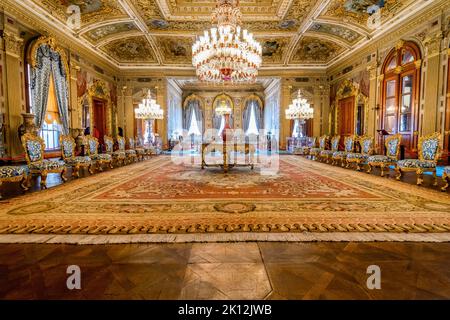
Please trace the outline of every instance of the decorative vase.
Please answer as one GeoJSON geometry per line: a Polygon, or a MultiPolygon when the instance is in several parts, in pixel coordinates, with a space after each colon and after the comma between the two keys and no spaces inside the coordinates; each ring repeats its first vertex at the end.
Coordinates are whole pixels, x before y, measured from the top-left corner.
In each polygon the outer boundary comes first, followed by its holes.
{"type": "Polygon", "coordinates": [[[39,129],[36,127],[35,122],[35,115],[30,113],[23,113],[22,115],[23,119],[23,123],[18,127],[19,140],[26,133],[32,133],[30,134],[38,135],[39,129]]]}

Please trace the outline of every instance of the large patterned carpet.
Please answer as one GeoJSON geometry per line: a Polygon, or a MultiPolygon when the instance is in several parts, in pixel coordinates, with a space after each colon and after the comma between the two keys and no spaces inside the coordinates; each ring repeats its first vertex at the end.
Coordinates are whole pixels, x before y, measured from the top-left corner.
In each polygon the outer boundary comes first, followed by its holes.
{"type": "MultiPolygon", "coordinates": [[[[252,234],[257,233],[276,234],[327,233],[332,240],[334,234],[350,233],[407,234],[448,234],[450,230],[450,198],[448,194],[376,176],[315,162],[294,156],[281,156],[279,173],[275,175],[261,175],[257,168],[252,171],[248,168],[236,168],[225,174],[217,169],[202,169],[174,164],[168,156],[161,156],[152,160],[131,165],[67,183],[44,191],[24,195],[0,203],[0,234],[39,235],[77,235],[182,234],[252,234]]],[[[233,240],[248,240],[248,238],[229,237],[233,240]]]]}

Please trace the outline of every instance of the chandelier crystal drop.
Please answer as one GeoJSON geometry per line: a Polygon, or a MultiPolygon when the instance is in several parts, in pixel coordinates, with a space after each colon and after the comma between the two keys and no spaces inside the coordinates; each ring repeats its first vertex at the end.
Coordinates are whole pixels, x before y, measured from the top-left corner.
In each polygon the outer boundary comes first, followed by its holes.
{"type": "Polygon", "coordinates": [[[297,98],[292,101],[292,103],[285,112],[286,114],[286,119],[290,120],[293,119],[298,119],[302,121],[309,120],[307,119],[312,119],[314,115],[314,110],[310,105],[307,100],[302,97],[301,95],[301,91],[299,90],[298,89],[297,98]]]}
{"type": "Polygon", "coordinates": [[[164,115],[164,111],[161,109],[160,105],[156,103],[156,100],[152,99],[150,90],[148,90],[147,97],[143,99],[138,108],[135,109],[135,117],[138,119],[151,120],[158,119],[163,119],[164,115]]]}
{"type": "Polygon", "coordinates": [[[212,16],[212,23],[216,25],[197,39],[192,48],[193,57],[192,62],[196,69],[196,73],[200,81],[215,83],[250,83],[255,81],[262,62],[262,47],[247,30],[241,30],[241,13],[239,7],[239,0],[218,0],[216,8],[212,16]]]}

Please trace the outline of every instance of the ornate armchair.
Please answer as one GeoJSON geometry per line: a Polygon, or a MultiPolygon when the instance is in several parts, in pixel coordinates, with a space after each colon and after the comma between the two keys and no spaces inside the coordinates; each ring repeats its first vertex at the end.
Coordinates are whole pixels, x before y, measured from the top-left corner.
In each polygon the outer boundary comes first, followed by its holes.
{"type": "Polygon", "coordinates": [[[47,188],[46,181],[48,173],[59,173],[63,181],[67,181],[67,178],[65,177],[65,173],[67,169],[64,162],[59,160],[45,160],[44,157],[45,143],[42,138],[32,134],[27,133],[22,136],[22,145],[25,150],[25,154],[30,174],[37,174],[41,176],[41,181],[40,183],[42,188],[47,188]]]}
{"type": "Polygon", "coordinates": [[[440,146],[441,134],[436,132],[427,136],[423,136],[419,138],[418,147],[418,153],[419,159],[409,159],[399,160],[395,169],[397,173],[396,179],[400,180],[403,172],[415,171],[417,176],[417,185],[421,185],[423,182],[423,172],[432,172],[435,179],[434,185],[437,185],[438,181],[437,182],[436,168],[438,159],[440,155],[440,146]]]}
{"type": "Polygon", "coordinates": [[[319,146],[318,148],[314,148],[316,147],[310,149],[310,157],[317,160],[320,155],[321,151],[325,150],[327,145],[328,139],[329,141],[329,136],[325,135],[324,135],[319,138],[319,146]]]}
{"type": "Polygon", "coordinates": [[[385,175],[385,168],[389,169],[391,165],[396,165],[399,157],[400,151],[400,147],[402,139],[402,134],[398,134],[387,137],[385,140],[386,155],[376,155],[370,156],[367,160],[368,169],[366,172],[371,174],[373,167],[380,167],[381,172],[381,176],[384,177],[385,175]]]}
{"type": "Polygon", "coordinates": [[[60,143],[61,147],[62,157],[67,167],[72,167],[73,171],[72,176],[76,177],[80,176],[79,172],[81,168],[87,167],[90,174],[93,174],[93,162],[89,156],[76,156],[75,152],[76,144],[74,139],[72,136],[62,135],[60,137],[60,143]]]}
{"type": "Polygon", "coordinates": [[[140,147],[136,146],[135,139],[133,138],[129,138],[129,145],[130,149],[135,151],[136,155],[138,160],[143,160],[145,156],[145,149],[142,147],[140,147]]]}
{"type": "MultiPolygon", "coordinates": [[[[355,141],[356,137],[352,135],[352,136],[345,137],[344,142],[344,151],[337,151],[333,153],[332,157],[333,163],[332,162],[333,165],[341,161],[341,166],[344,167],[347,155],[350,153],[353,153],[354,149],[355,141]]],[[[348,163],[347,166],[348,168],[348,163]]]]}
{"type": "Polygon", "coordinates": [[[352,164],[350,163],[355,163],[356,165],[356,170],[359,171],[361,170],[361,163],[365,163],[368,159],[373,153],[374,151],[374,138],[372,137],[367,136],[363,136],[359,138],[359,142],[361,147],[361,153],[349,153],[346,158],[347,166],[348,167],[352,164]]]}
{"type": "Polygon", "coordinates": [[[103,170],[102,165],[104,164],[109,165],[111,169],[113,168],[112,161],[112,155],[107,153],[103,154],[99,154],[98,152],[98,148],[99,144],[98,139],[90,135],[88,135],[87,137],[86,135],[87,144],[88,148],[87,149],[89,155],[91,159],[95,164],[98,171],[102,171],[103,170]]]}
{"type": "Polygon", "coordinates": [[[152,144],[145,145],[142,138],[137,138],[136,141],[138,141],[140,147],[144,148],[146,158],[147,157],[157,154],[156,149],[152,144]]]}
{"type": "MultiPolygon", "coordinates": [[[[112,162],[124,164],[126,159],[126,155],[124,151],[120,150],[114,151],[114,142],[112,138],[111,137],[104,135],[104,140],[106,148],[106,153],[112,156],[112,162]]],[[[124,144],[124,139],[123,142],[124,144]]]]}
{"type": "MultiPolygon", "coordinates": [[[[1,166],[0,169],[0,188],[4,182],[16,182],[20,181],[21,183],[20,185],[24,191],[28,190],[27,180],[28,176],[27,172],[28,170],[29,169],[25,166],[1,166]]],[[[2,196],[0,191],[0,199],[2,199],[2,196]]]]}
{"type": "Polygon", "coordinates": [[[331,150],[322,150],[320,153],[319,157],[322,161],[326,160],[326,163],[329,163],[331,159],[334,152],[338,151],[340,138],[340,135],[335,135],[331,140],[331,150]]]}
{"type": "Polygon", "coordinates": [[[136,160],[137,156],[136,151],[132,149],[126,149],[126,145],[125,138],[120,136],[117,136],[116,138],[118,145],[118,151],[126,153],[125,154],[127,162],[130,163],[136,160]]]}
{"type": "Polygon", "coordinates": [[[446,166],[448,167],[444,167],[443,172],[442,178],[445,184],[441,189],[442,191],[446,191],[448,189],[450,181],[450,166],[446,166]]]}
{"type": "Polygon", "coordinates": [[[294,148],[294,154],[297,155],[302,155],[306,156],[309,155],[310,151],[310,149],[316,147],[317,141],[317,137],[311,137],[306,146],[303,146],[294,148]]]}

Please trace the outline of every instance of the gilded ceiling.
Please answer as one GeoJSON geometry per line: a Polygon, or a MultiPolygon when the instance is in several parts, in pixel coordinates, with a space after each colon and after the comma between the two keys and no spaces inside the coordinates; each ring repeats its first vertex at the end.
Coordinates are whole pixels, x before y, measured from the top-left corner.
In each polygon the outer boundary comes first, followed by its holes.
{"type": "MultiPolygon", "coordinates": [[[[26,3],[34,3],[62,24],[66,23],[70,15],[69,6],[74,5],[80,7],[81,19],[81,27],[73,31],[73,36],[83,40],[87,47],[103,53],[105,58],[121,67],[136,64],[162,68],[166,65],[191,68],[191,47],[195,37],[211,26],[210,16],[217,0],[49,0],[19,0],[26,3]]],[[[377,9],[381,10],[381,25],[388,25],[389,21],[409,8],[415,0],[240,0],[244,27],[254,34],[263,47],[263,68],[267,66],[281,66],[328,65],[374,35],[380,29],[372,28],[369,23],[377,9]]]]}

